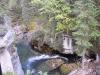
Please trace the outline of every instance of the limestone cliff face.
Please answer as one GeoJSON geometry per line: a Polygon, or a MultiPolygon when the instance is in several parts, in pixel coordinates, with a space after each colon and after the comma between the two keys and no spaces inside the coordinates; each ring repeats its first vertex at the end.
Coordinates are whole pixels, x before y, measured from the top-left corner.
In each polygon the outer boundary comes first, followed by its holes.
{"type": "Polygon", "coordinates": [[[3,73],[10,72],[14,73],[13,67],[10,54],[9,53],[7,50],[4,50],[3,53],[0,54],[0,60],[1,68],[3,73]]]}
{"type": "Polygon", "coordinates": [[[7,34],[6,36],[7,31],[6,27],[2,24],[0,24],[0,60],[1,68],[3,73],[10,72],[14,73],[13,67],[11,59],[11,57],[8,50],[7,49],[7,45],[6,47],[7,39],[6,41],[7,36],[6,38],[7,34]]]}
{"type": "Polygon", "coordinates": [[[24,75],[21,65],[19,57],[17,52],[17,48],[16,47],[12,45],[12,47],[11,45],[8,49],[10,54],[13,67],[14,73],[17,75],[24,75]]]}
{"type": "Polygon", "coordinates": [[[17,50],[14,45],[14,43],[17,37],[17,33],[16,33],[18,29],[18,34],[19,34],[19,29],[18,28],[20,27],[16,27],[16,29],[14,26],[14,28],[10,25],[12,25],[11,20],[12,19],[8,16],[5,16],[4,18],[5,22],[4,20],[5,24],[0,27],[5,27],[6,31],[7,31],[4,35],[0,37],[0,60],[1,68],[3,73],[12,72],[13,74],[14,75],[14,74],[17,75],[24,75],[21,65],[17,51],[17,50]]]}
{"type": "Polygon", "coordinates": [[[15,46],[11,45],[9,47],[2,49],[3,51],[4,52],[0,53],[0,60],[1,68],[3,73],[12,72],[13,74],[20,75],[24,75],[21,65],[17,51],[17,48],[15,46]]]}

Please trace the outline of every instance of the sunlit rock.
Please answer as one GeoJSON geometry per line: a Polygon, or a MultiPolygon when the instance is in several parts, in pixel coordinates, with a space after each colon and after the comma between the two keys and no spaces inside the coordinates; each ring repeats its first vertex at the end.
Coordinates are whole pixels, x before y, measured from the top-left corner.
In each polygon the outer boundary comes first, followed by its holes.
{"type": "Polygon", "coordinates": [[[1,68],[3,73],[10,72],[14,73],[13,67],[10,54],[9,53],[7,50],[3,50],[5,51],[1,54],[0,55],[0,60],[1,68]]]}
{"type": "MultiPolygon", "coordinates": [[[[11,44],[13,44],[16,38],[15,37],[16,33],[14,32],[18,30],[16,30],[15,31],[11,25],[11,18],[8,16],[6,16],[4,17],[5,23],[4,27],[5,26],[7,30],[7,32],[0,40],[0,52],[1,50],[0,57],[0,61],[1,67],[3,74],[5,74],[9,72],[10,72],[17,75],[24,75],[23,71],[21,67],[20,60],[19,62],[19,57],[17,53],[17,49],[15,49],[15,47],[11,44]]],[[[15,28],[17,29],[19,27],[15,28]]],[[[19,30],[18,33],[19,35],[19,30]]]]}
{"type": "Polygon", "coordinates": [[[84,63],[84,65],[82,65],[82,68],[77,69],[68,74],[69,75],[96,75],[96,67],[94,62],[89,59],[90,60],[86,60],[84,63]]]}

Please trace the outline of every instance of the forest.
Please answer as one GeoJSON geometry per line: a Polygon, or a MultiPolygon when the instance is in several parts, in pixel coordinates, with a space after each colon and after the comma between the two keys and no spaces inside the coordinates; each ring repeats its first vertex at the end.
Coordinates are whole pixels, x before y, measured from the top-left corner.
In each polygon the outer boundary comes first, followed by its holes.
{"type": "Polygon", "coordinates": [[[100,0],[0,0],[0,75],[100,75],[100,23],[100,0]]]}

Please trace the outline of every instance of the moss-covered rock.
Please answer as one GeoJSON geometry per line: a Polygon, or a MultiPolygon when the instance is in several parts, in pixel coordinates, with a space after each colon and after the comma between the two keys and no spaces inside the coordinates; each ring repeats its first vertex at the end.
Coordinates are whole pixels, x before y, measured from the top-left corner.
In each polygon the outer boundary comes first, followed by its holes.
{"type": "Polygon", "coordinates": [[[62,74],[65,75],[67,74],[78,67],[79,66],[74,63],[70,63],[72,64],[63,64],[60,68],[62,74]]]}
{"type": "Polygon", "coordinates": [[[2,75],[15,75],[15,74],[11,72],[8,72],[4,74],[2,75]]]}

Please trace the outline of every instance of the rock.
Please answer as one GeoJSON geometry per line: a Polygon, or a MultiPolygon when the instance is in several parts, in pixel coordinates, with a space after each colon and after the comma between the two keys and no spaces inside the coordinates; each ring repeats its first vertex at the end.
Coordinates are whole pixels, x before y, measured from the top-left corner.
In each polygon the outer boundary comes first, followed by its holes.
{"type": "Polygon", "coordinates": [[[50,70],[55,69],[64,63],[64,61],[60,59],[51,59],[53,60],[48,60],[47,62],[52,69],[50,70]]]}
{"type": "Polygon", "coordinates": [[[96,62],[95,65],[96,63],[96,71],[97,75],[100,75],[100,62],[96,62]]]}
{"type": "Polygon", "coordinates": [[[7,50],[3,50],[5,51],[1,54],[0,55],[0,61],[2,72],[3,73],[11,72],[14,73],[13,67],[10,54],[9,53],[7,50]]]}
{"type": "Polygon", "coordinates": [[[50,59],[52,60],[48,60],[44,63],[39,66],[39,68],[40,70],[46,72],[44,71],[48,72],[57,68],[64,63],[64,61],[60,59],[50,59]]]}
{"type": "Polygon", "coordinates": [[[89,60],[87,60],[83,63],[85,64],[81,67],[83,68],[77,69],[68,74],[69,75],[96,75],[96,66],[94,62],[89,60]]]}
{"type": "Polygon", "coordinates": [[[69,63],[67,64],[68,63],[64,64],[60,67],[61,72],[63,75],[67,74],[73,70],[74,70],[79,66],[77,64],[73,63],[69,63]]]}
{"type": "Polygon", "coordinates": [[[23,70],[22,72],[21,64],[19,60],[19,57],[17,53],[17,49],[15,49],[15,48],[12,44],[14,43],[15,39],[15,33],[14,29],[10,26],[11,24],[11,18],[8,16],[6,16],[4,17],[5,21],[5,26],[2,27],[6,27],[7,31],[8,30],[5,36],[0,39],[0,52],[1,50],[0,57],[0,61],[2,72],[5,74],[9,72],[13,73],[13,75],[15,74],[18,75],[24,75],[23,70]]]}
{"type": "Polygon", "coordinates": [[[16,37],[16,41],[18,41],[22,39],[23,39],[23,33],[21,27],[22,26],[18,26],[18,25],[13,28],[13,29],[15,33],[17,38],[16,37]]]}
{"type": "Polygon", "coordinates": [[[10,54],[13,67],[15,74],[20,75],[24,75],[20,61],[17,51],[17,48],[16,47],[12,45],[12,47],[11,45],[8,49],[10,54]]]}

